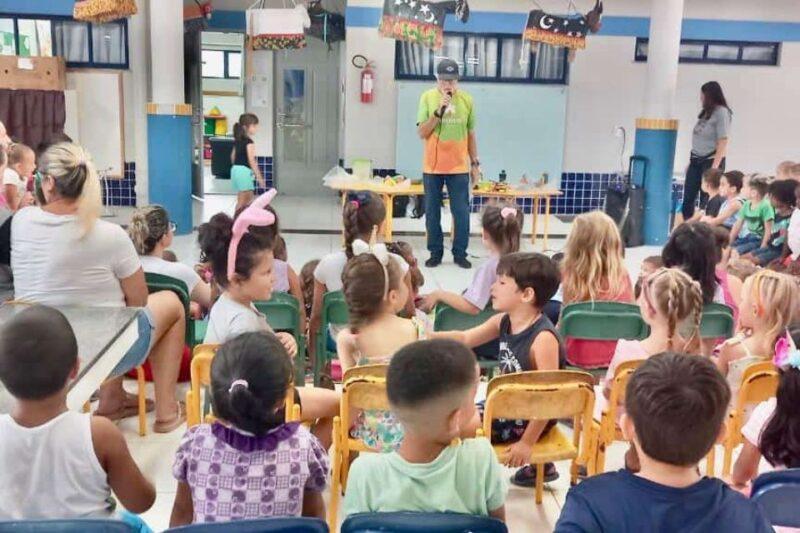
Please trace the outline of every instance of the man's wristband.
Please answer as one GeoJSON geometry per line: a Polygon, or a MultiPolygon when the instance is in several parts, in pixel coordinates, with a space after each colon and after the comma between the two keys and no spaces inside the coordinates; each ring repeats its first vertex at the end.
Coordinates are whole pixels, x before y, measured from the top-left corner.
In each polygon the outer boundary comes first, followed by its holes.
{"type": "Polygon", "coordinates": [[[476,160],[471,161],[471,165],[472,167],[476,167],[480,166],[480,161],[476,159],[476,160]]]}
{"type": "Polygon", "coordinates": [[[434,116],[441,120],[443,116],[443,114],[440,109],[437,109],[433,114],[434,116]]]}

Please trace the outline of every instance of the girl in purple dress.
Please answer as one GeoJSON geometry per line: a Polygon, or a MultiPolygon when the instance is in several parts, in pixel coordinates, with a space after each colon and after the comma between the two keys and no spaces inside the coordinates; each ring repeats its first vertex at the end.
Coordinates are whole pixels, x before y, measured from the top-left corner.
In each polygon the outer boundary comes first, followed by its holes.
{"type": "Polygon", "coordinates": [[[179,482],[169,527],[193,523],[218,522],[280,516],[309,516],[325,519],[325,507],[322,496],[329,468],[329,460],[325,449],[307,429],[297,422],[286,423],[284,419],[284,400],[293,378],[291,359],[280,341],[271,332],[249,332],[234,338],[222,345],[213,360],[211,367],[211,390],[213,410],[218,419],[215,423],[192,426],[186,433],[177,452],[172,473],[179,482]]]}

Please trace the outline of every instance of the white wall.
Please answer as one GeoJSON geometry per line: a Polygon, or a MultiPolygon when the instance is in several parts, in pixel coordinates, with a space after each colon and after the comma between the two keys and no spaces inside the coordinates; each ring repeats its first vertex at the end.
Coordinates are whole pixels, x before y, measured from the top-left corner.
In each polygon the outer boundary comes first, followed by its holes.
{"type": "Polygon", "coordinates": [[[252,53],[252,72],[245,82],[245,99],[244,106],[246,111],[256,114],[259,118],[260,126],[254,140],[256,147],[256,154],[260,156],[273,156],[273,129],[274,125],[273,116],[274,89],[273,77],[274,53],[269,51],[257,51],[252,53]]]}

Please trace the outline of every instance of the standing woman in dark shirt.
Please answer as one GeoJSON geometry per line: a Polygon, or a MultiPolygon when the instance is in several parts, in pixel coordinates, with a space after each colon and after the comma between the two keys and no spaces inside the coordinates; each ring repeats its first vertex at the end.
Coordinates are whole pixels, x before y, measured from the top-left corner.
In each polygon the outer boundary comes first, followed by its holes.
{"type": "MultiPolygon", "coordinates": [[[[693,130],[690,162],[686,174],[682,212],[684,220],[690,220],[694,214],[695,202],[700,191],[702,174],[709,168],[719,169],[724,171],[732,113],[727,103],[720,85],[715,81],[710,81],[701,86],[701,92],[702,110],[698,116],[698,120],[693,130]]],[[[708,196],[701,192],[701,204],[705,204],[708,196]]]]}
{"type": "Polygon", "coordinates": [[[250,113],[240,115],[239,120],[234,126],[233,130],[235,142],[231,157],[232,162],[231,177],[234,187],[237,192],[237,201],[236,210],[251,203],[254,198],[255,181],[257,180],[259,187],[265,188],[265,181],[258,167],[255,156],[255,146],[252,137],[257,130],[259,121],[257,115],[250,113]]]}

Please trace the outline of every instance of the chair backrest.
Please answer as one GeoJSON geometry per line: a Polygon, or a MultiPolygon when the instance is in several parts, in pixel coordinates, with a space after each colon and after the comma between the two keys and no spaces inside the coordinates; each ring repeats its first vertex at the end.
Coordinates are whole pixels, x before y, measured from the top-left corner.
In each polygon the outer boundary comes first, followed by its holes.
{"type": "Polygon", "coordinates": [[[551,371],[530,371],[513,373],[497,376],[490,380],[487,386],[486,397],[496,388],[501,385],[517,384],[521,385],[530,384],[558,384],[573,381],[585,383],[590,386],[594,386],[595,380],[593,376],[586,372],[570,370],[553,370],[551,371]]]}
{"type": "Polygon", "coordinates": [[[300,308],[299,303],[295,297],[287,293],[281,293],[275,292],[269,301],[260,301],[254,302],[256,309],[267,317],[267,321],[274,330],[279,331],[290,331],[295,336],[303,333],[299,331],[300,329],[300,308]]]}
{"type": "Polygon", "coordinates": [[[608,409],[601,421],[601,434],[607,442],[613,442],[616,428],[617,409],[624,403],[625,397],[625,391],[629,380],[634,372],[645,360],[632,360],[621,363],[615,370],[614,376],[612,381],[608,404],[608,409]]]}
{"type": "Polygon", "coordinates": [[[726,305],[718,303],[705,304],[703,308],[700,327],[700,334],[703,339],[729,338],[733,335],[734,329],[734,325],[733,310],[726,305]]]}
{"type": "Polygon", "coordinates": [[[137,533],[138,529],[120,520],[104,519],[58,519],[56,520],[34,520],[0,521],[0,533],[124,533],[137,533]]]}
{"type": "Polygon", "coordinates": [[[574,303],[563,307],[558,329],[564,338],[568,337],[577,339],[596,340],[643,339],[649,335],[649,328],[642,318],[637,305],[617,302],[595,301],[574,303]]]}
{"type": "Polygon", "coordinates": [[[351,413],[360,410],[390,410],[387,394],[385,378],[373,376],[359,376],[343,382],[340,415],[343,428],[349,428],[351,424],[351,413]]]}
{"type": "Polygon", "coordinates": [[[264,519],[240,520],[228,522],[195,524],[169,529],[169,532],[199,533],[203,532],[218,533],[269,533],[273,532],[288,533],[329,533],[329,528],[324,521],[316,518],[296,517],[273,517],[264,519]]]}
{"type": "Polygon", "coordinates": [[[751,491],[751,499],[757,503],[765,516],[773,526],[800,527],[800,507],[798,503],[800,499],[800,468],[794,469],[778,470],[762,474],[754,480],[751,491]]]}
{"type": "Polygon", "coordinates": [[[453,513],[392,512],[366,513],[349,515],[342,525],[341,533],[373,533],[383,531],[397,533],[465,533],[469,532],[492,533],[507,533],[508,529],[504,523],[494,518],[453,513]]]}
{"type": "Polygon", "coordinates": [[[545,420],[579,417],[586,413],[587,407],[590,414],[593,407],[594,399],[593,387],[581,381],[573,381],[564,383],[542,384],[515,384],[501,385],[495,388],[487,398],[484,413],[484,433],[489,435],[491,420],[500,418],[504,419],[545,420]]]}
{"type": "Polygon", "coordinates": [[[339,325],[343,325],[349,323],[349,313],[345,299],[342,291],[327,292],[323,297],[319,335],[323,339],[327,339],[327,329],[330,324],[339,325]]]}
{"type": "Polygon", "coordinates": [[[458,311],[447,304],[440,303],[435,307],[434,326],[434,331],[461,331],[473,328],[485,322],[497,312],[490,307],[483,310],[476,315],[472,315],[458,311]]]}
{"type": "Polygon", "coordinates": [[[736,404],[736,411],[742,413],[747,405],[756,404],[767,400],[775,396],[780,378],[778,370],[771,361],[764,361],[748,365],[743,373],[741,385],[736,404]]]}
{"type": "Polygon", "coordinates": [[[374,378],[385,379],[388,369],[388,365],[384,364],[373,364],[371,365],[364,365],[351,367],[345,371],[342,379],[342,383],[359,378],[372,377],[374,378]]]}
{"type": "Polygon", "coordinates": [[[146,283],[150,294],[161,291],[171,291],[177,295],[184,307],[186,319],[186,333],[185,337],[186,343],[190,347],[195,345],[194,322],[191,318],[190,313],[190,304],[191,300],[189,291],[185,282],[170,276],[154,273],[145,273],[146,283]]]}

